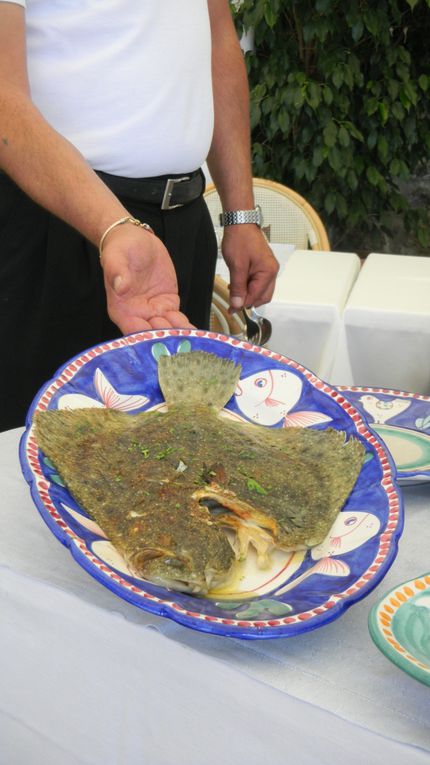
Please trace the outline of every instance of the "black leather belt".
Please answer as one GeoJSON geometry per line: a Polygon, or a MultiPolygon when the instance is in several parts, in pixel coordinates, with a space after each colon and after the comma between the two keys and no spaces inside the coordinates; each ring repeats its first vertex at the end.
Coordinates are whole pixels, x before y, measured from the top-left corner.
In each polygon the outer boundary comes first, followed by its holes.
{"type": "Polygon", "coordinates": [[[205,178],[203,173],[200,169],[187,174],[166,176],[150,178],[128,178],[112,175],[97,170],[97,174],[116,195],[126,197],[133,200],[155,204],[163,210],[169,210],[186,205],[201,196],[205,187],[205,178]]]}

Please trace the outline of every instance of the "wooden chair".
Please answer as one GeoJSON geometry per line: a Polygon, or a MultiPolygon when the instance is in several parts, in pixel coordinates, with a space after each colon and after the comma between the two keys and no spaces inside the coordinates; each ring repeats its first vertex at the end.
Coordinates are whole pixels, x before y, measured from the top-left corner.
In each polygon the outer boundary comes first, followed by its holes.
{"type": "MultiPolygon", "coordinates": [[[[326,230],[319,216],[312,206],[302,197],[298,193],[283,185],[269,180],[254,178],[253,184],[255,204],[260,205],[263,216],[263,228],[269,242],[293,244],[297,249],[330,250],[330,244],[326,230]]],[[[219,215],[222,211],[221,203],[215,186],[211,184],[207,188],[204,196],[215,228],[219,228],[219,215]]]]}

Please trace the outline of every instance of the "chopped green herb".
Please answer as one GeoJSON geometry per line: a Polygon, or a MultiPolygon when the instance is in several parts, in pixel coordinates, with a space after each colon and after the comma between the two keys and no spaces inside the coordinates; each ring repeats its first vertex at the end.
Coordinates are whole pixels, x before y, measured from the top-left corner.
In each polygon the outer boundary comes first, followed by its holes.
{"type": "Polygon", "coordinates": [[[267,495],[268,491],[259,484],[255,479],[251,478],[247,478],[246,482],[248,490],[257,492],[258,494],[267,495]]]}
{"type": "Polygon", "coordinates": [[[163,459],[174,451],[173,447],[169,446],[154,456],[158,460],[159,460],[163,459]]]}
{"type": "Polygon", "coordinates": [[[146,447],[140,442],[136,441],[132,441],[130,447],[128,447],[127,451],[130,452],[137,450],[140,452],[145,459],[149,457],[149,449],[146,447]]]}

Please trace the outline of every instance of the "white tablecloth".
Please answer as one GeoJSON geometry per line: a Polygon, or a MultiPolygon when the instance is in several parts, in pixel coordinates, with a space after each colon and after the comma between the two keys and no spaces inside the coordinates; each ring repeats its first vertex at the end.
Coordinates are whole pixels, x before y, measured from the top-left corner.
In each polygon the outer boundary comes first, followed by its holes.
{"type": "MultiPolygon", "coordinates": [[[[358,256],[352,253],[303,251],[295,250],[290,246],[272,244],[272,248],[281,265],[273,298],[270,304],[260,307],[259,311],[272,322],[273,331],[267,347],[297,361],[331,384],[351,386],[369,386],[409,391],[426,395],[430,393],[430,257],[370,254],[361,270],[358,256]]],[[[228,271],[223,261],[219,261],[218,271],[228,282],[228,271]]]]}
{"type": "MultiPolygon", "coordinates": [[[[351,289],[360,270],[360,262],[358,256],[353,253],[307,251],[296,250],[287,254],[285,265],[281,267],[272,301],[260,309],[262,314],[271,321],[273,332],[267,347],[299,362],[324,379],[328,379],[332,367],[341,328],[343,311],[351,289]]],[[[279,250],[274,249],[274,253],[278,256],[279,250]]]]}
{"type": "MultiPolygon", "coordinates": [[[[352,253],[305,251],[296,250],[292,245],[271,243],[271,247],[280,264],[280,268],[272,301],[257,310],[272,322],[272,334],[267,347],[290,358],[295,359],[321,377],[327,379],[332,367],[340,331],[343,310],[350,291],[359,272],[360,264],[358,256],[352,253]]],[[[216,272],[228,282],[229,274],[224,261],[220,258],[216,272]]]]}
{"type": "Polygon", "coordinates": [[[391,255],[373,253],[368,256],[354,285],[344,310],[341,330],[329,382],[336,384],[381,387],[426,394],[430,394],[430,257],[391,255]]]}
{"type": "Polygon", "coordinates": [[[0,435],[0,765],[192,765],[228,763],[295,762],[305,765],[361,764],[430,765],[430,690],[395,667],[376,649],[367,632],[368,609],[391,586],[429,570],[430,484],[405,488],[406,520],[398,557],[382,583],[366,598],[329,625],[295,638],[247,642],[193,632],[171,621],[147,614],[118,598],[84,572],[48,530],[31,501],[27,485],[21,475],[17,453],[20,429],[0,435]]]}

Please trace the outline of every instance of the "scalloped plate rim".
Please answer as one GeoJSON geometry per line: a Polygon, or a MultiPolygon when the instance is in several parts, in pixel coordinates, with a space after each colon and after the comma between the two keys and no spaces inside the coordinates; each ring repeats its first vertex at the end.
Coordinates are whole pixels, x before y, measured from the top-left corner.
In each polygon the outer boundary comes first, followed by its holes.
{"type": "MultiPolygon", "coordinates": [[[[430,397],[423,394],[417,394],[401,390],[383,388],[366,386],[348,386],[336,385],[335,388],[343,394],[350,392],[379,393],[387,396],[402,397],[406,399],[410,399],[412,403],[415,401],[428,401],[430,406],[430,397]]],[[[416,470],[403,470],[397,476],[398,481],[401,486],[420,484],[430,481],[430,468],[427,472],[417,468],[416,470]]],[[[415,427],[407,428],[397,425],[394,426],[402,430],[409,430],[421,434],[415,427]]],[[[374,423],[367,422],[369,427],[383,439],[379,434],[376,428],[373,428],[374,423]]],[[[360,405],[358,408],[364,419],[368,417],[360,405]]],[[[354,399],[349,399],[354,407],[356,403],[354,399]]]]}

